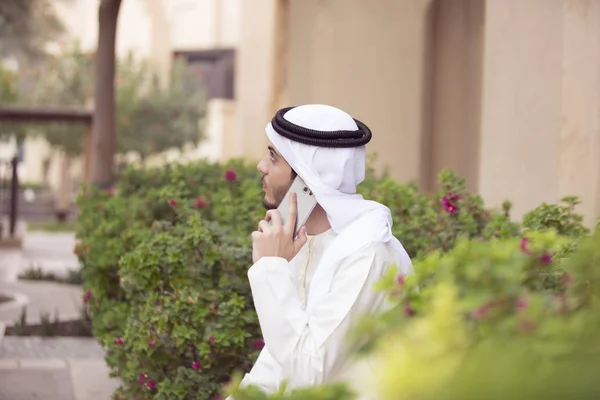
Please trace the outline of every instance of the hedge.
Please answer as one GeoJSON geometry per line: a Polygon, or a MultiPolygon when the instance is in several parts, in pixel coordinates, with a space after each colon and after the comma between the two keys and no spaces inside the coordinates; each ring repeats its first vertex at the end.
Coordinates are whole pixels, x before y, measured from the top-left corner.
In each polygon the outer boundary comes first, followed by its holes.
{"type": "MultiPolygon", "coordinates": [[[[114,397],[126,399],[213,399],[222,397],[224,387],[234,386],[240,372],[249,371],[263,344],[246,274],[251,262],[251,245],[249,235],[263,215],[260,176],[255,167],[238,159],[224,164],[201,162],[183,165],[175,164],[156,169],[128,169],[111,190],[85,189],[77,200],[80,211],[76,251],[83,266],[85,300],[92,315],[94,336],[107,351],[106,360],[112,374],[123,381],[114,397]]],[[[453,257],[469,243],[475,243],[479,257],[497,250],[486,245],[506,243],[513,247],[523,232],[552,228],[564,237],[576,238],[589,233],[573,209],[578,199],[567,198],[564,204],[541,206],[527,215],[521,223],[511,220],[508,201],[499,211],[486,208],[481,198],[467,192],[465,182],[449,170],[439,174],[440,190],[432,194],[423,193],[415,184],[401,184],[387,177],[370,174],[359,190],[366,197],[389,205],[394,217],[394,231],[416,263],[417,275],[406,280],[408,286],[421,280],[423,291],[418,294],[403,289],[399,303],[403,309],[409,305],[420,315],[427,315],[438,291],[454,299],[455,285],[433,290],[441,283],[425,274],[435,262],[445,265],[442,257],[453,257]]],[[[292,395],[298,398],[343,398],[350,395],[348,388],[336,386],[312,389],[292,395]]],[[[364,322],[372,332],[379,332],[376,326],[396,326],[381,319],[378,324],[364,322]]],[[[533,268],[531,282],[537,282],[540,270],[533,268]]],[[[575,251],[573,241],[562,252],[575,251]]],[[[548,277],[542,286],[551,287],[548,277]]],[[[257,392],[251,399],[264,398],[257,392]]]]}

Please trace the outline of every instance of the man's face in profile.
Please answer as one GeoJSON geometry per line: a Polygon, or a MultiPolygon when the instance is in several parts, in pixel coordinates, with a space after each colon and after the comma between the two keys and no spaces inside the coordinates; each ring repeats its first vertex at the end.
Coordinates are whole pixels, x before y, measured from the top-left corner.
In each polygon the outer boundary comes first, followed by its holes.
{"type": "Polygon", "coordinates": [[[279,153],[270,142],[267,148],[268,151],[264,158],[258,163],[257,168],[259,172],[263,175],[262,180],[264,194],[263,203],[264,207],[268,210],[277,208],[285,196],[293,181],[293,176],[291,167],[283,157],[279,153]]]}

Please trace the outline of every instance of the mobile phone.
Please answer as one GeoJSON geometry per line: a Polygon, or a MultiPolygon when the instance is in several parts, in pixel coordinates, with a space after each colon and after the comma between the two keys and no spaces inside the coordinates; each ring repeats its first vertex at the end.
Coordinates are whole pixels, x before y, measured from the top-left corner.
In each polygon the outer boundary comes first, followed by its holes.
{"type": "Polygon", "coordinates": [[[317,203],[315,196],[302,179],[297,175],[281,203],[277,209],[281,216],[282,222],[285,226],[289,213],[290,196],[293,191],[297,194],[297,216],[294,231],[294,237],[296,237],[300,229],[306,222],[315,207],[317,203]]]}

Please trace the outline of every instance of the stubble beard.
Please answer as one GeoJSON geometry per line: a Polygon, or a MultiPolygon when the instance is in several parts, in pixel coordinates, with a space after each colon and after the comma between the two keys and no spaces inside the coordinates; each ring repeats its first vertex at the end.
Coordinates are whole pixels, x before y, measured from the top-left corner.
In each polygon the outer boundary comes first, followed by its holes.
{"type": "Polygon", "coordinates": [[[273,193],[274,198],[275,202],[269,202],[266,198],[266,193],[263,199],[263,207],[267,210],[271,210],[275,209],[280,205],[293,181],[290,181],[288,185],[284,187],[280,187],[274,188],[273,193]]]}

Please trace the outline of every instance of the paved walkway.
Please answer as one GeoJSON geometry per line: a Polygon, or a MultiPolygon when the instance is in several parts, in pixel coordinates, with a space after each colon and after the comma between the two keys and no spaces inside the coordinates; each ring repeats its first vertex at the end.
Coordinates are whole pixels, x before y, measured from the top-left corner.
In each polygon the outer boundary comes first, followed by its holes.
{"type": "Polygon", "coordinates": [[[31,324],[36,324],[40,322],[40,317],[42,313],[49,313],[53,321],[58,314],[59,320],[65,321],[79,318],[83,292],[81,286],[51,282],[20,280],[14,283],[0,282],[0,293],[7,294],[17,297],[17,301],[11,304],[7,303],[0,305],[0,320],[11,326],[20,318],[23,306],[27,308],[27,322],[31,324]]]}
{"type": "Polygon", "coordinates": [[[76,241],[74,233],[62,232],[58,233],[40,232],[28,232],[24,238],[19,273],[22,273],[30,267],[40,267],[45,272],[52,272],[60,276],[64,276],[69,269],[78,269],[79,265],[79,261],[73,252],[76,241]]]}
{"type": "Polygon", "coordinates": [[[4,337],[0,349],[0,399],[23,400],[27,399],[68,400],[110,400],[113,392],[119,385],[119,380],[108,378],[109,371],[104,361],[104,351],[93,338],[55,338],[23,337],[4,337]]]}
{"type": "MultiPolygon", "coordinates": [[[[114,391],[119,385],[118,380],[109,378],[109,372],[104,360],[104,351],[93,338],[56,337],[52,338],[36,337],[2,337],[4,331],[0,326],[0,400],[110,400],[114,391]]],[[[78,319],[81,302],[82,290],[80,286],[61,284],[52,282],[15,280],[15,277],[31,267],[39,267],[45,272],[53,272],[58,275],[65,274],[68,269],[78,268],[78,262],[73,253],[75,239],[73,234],[65,233],[34,233],[26,234],[23,244],[23,250],[16,265],[8,265],[9,271],[0,276],[10,278],[0,282],[0,292],[12,295],[17,301],[0,305],[0,324],[12,325],[20,318],[22,306],[27,306],[27,323],[39,323],[41,312],[48,312],[53,320],[57,311],[60,321],[78,319]]],[[[11,259],[5,252],[3,260],[7,261],[11,259]]]]}

